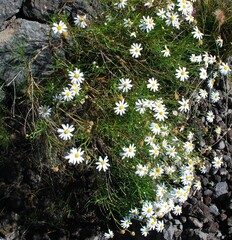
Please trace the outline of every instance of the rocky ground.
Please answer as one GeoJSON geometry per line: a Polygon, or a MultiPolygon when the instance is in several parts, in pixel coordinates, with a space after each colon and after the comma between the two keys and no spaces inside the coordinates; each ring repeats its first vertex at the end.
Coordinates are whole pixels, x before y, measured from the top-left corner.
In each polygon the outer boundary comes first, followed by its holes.
{"type": "MultiPolygon", "coordinates": [[[[16,105],[14,97],[6,99],[7,105],[13,114],[7,119],[6,124],[11,136],[12,144],[6,149],[0,148],[0,239],[9,240],[26,239],[30,240],[51,239],[61,240],[84,239],[102,239],[102,233],[105,229],[105,220],[100,211],[91,205],[85,205],[92,194],[91,190],[94,185],[94,175],[89,171],[80,173],[73,171],[74,165],[57,171],[46,166],[43,161],[33,161],[35,156],[39,155],[39,148],[31,145],[24,135],[25,122],[20,117],[20,113],[24,110],[16,105]]],[[[212,110],[216,116],[216,124],[223,129],[223,136],[218,139],[214,137],[201,140],[200,148],[213,144],[212,151],[206,151],[205,156],[210,160],[215,154],[223,156],[223,165],[221,169],[215,170],[209,165],[209,170],[206,174],[198,173],[202,183],[202,190],[193,193],[183,207],[183,214],[177,217],[172,215],[166,216],[166,228],[163,234],[152,233],[147,239],[183,240],[188,239],[205,240],[232,239],[232,199],[231,195],[232,187],[232,131],[231,127],[232,121],[232,93],[224,78],[218,86],[222,100],[219,104],[212,106],[201,106],[212,110]]],[[[49,53],[46,49],[48,38],[49,26],[45,23],[49,14],[54,13],[56,9],[63,7],[70,13],[80,11],[88,12],[92,16],[96,15],[95,8],[97,1],[45,1],[39,0],[16,1],[2,0],[0,14],[0,47],[1,57],[0,61],[1,75],[0,79],[9,85],[4,93],[0,92],[0,100],[9,95],[14,96],[15,86],[11,83],[24,78],[25,73],[22,64],[24,57],[30,58],[35,51],[44,51],[32,66],[33,74],[38,77],[42,75],[49,75],[49,63],[47,57],[49,53]],[[20,44],[14,44],[24,42],[23,50],[19,57],[20,44]],[[41,74],[40,68],[45,69],[41,74]]],[[[124,235],[117,233],[115,239],[146,239],[138,235],[132,236],[128,233],[124,235]]],[[[207,121],[203,118],[198,120],[198,126],[207,127],[207,121]]]]}

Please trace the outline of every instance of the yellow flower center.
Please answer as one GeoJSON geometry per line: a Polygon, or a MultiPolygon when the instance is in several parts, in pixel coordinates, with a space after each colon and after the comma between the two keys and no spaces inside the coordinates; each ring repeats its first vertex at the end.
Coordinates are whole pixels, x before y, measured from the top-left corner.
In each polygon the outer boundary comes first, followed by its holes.
{"type": "Polygon", "coordinates": [[[170,18],[171,21],[174,21],[175,19],[174,15],[173,17],[172,15],[170,18]]]}
{"type": "Polygon", "coordinates": [[[185,75],[185,71],[182,71],[181,74],[183,77],[185,75]]]}
{"type": "Polygon", "coordinates": [[[68,97],[72,94],[70,92],[66,92],[66,96],[68,97]]]}
{"type": "Polygon", "coordinates": [[[79,88],[75,87],[77,88],[74,88],[74,92],[77,93],[79,93],[79,88]]]}
{"type": "Polygon", "coordinates": [[[125,107],[121,105],[120,107],[119,105],[119,110],[123,110],[124,108],[125,107]]]}
{"type": "Polygon", "coordinates": [[[74,155],[76,157],[74,158],[79,158],[80,154],[78,152],[74,155]]]}
{"type": "Polygon", "coordinates": [[[148,213],[151,213],[152,211],[151,207],[150,209],[149,207],[147,210],[148,213]]]}
{"type": "Polygon", "coordinates": [[[79,74],[77,73],[75,73],[74,77],[77,78],[79,78],[79,74]]]}
{"type": "Polygon", "coordinates": [[[70,132],[67,128],[64,132],[66,135],[70,133],[70,132]]]}
{"type": "Polygon", "coordinates": [[[62,30],[62,26],[58,25],[57,28],[59,31],[62,30]]]}

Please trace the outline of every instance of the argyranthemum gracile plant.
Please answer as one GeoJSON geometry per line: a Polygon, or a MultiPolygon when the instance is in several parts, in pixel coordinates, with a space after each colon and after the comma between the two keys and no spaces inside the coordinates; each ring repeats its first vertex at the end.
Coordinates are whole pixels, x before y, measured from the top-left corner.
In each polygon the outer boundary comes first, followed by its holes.
{"type": "MultiPolygon", "coordinates": [[[[192,116],[197,114],[197,107],[203,100],[215,105],[222,97],[214,87],[221,75],[227,76],[231,71],[228,65],[210,52],[202,25],[197,20],[195,1],[142,1],[138,0],[118,1],[102,1],[105,10],[98,19],[91,19],[84,15],[78,15],[68,23],[64,15],[60,21],[59,17],[52,23],[52,36],[59,35],[58,48],[65,52],[63,56],[54,55],[56,63],[52,84],[50,79],[44,82],[38,95],[41,107],[39,108],[41,119],[49,124],[55,131],[56,141],[63,142],[63,147],[58,150],[60,159],[57,164],[83,165],[81,169],[90,168],[97,173],[97,187],[94,191],[92,202],[107,210],[107,214],[114,219],[119,228],[130,232],[134,220],[141,222],[141,234],[147,236],[151,230],[161,232],[165,228],[163,217],[168,213],[181,214],[182,204],[187,200],[192,188],[200,189],[201,183],[195,179],[197,168],[205,169],[200,156],[196,150],[197,138],[188,123],[192,116]]],[[[213,127],[214,112],[200,113],[206,117],[209,125],[213,127]]],[[[218,168],[222,164],[220,156],[214,158],[213,165],[218,168]]],[[[113,231],[109,229],[105,235],[106,239],[114,237],[113,231]]],[[[217,38],[214,46],[219,45],[217,38]]]]}

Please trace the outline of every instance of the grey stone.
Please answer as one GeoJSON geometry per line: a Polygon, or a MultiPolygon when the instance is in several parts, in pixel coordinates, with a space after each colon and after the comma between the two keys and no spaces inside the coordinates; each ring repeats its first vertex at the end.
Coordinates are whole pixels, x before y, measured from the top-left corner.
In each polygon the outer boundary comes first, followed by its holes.
{"type": "Polygon", "coordinates": [[[197,228],[202,228],[203,227],[203,223],[198,220],[198,219],[193,217],[189,217],[189,219],[190,223],[191,223],[197,228]]]}
{"type": "Polygon", "coordinates": [[[232,234],[232,228],[231,226],[228,230],[228,233],[231,234],[232,234]]]}
{"type": "Polygon", "coordinates": [[[227,167],[231,169],[232,169],[232,160],[231,155],[227,154],[229,155],[223,155],[223,160],[226,164],[227,162],[227,167]]]}
{"type": "Polygon", "coordinates": [[[219,170],[219,174],[222,176],[224,176],[228,175],[228,171],[224,168],[222,168],[219,170]]]}
{"type": "Polygon", "coordinates": [[[231,227],[232,227],[232,217],[229,217],[227,220],[227,225],[231,227]]]}
{"type": "Polygon", "coordinates": [[[44,22],[48,20],[51,16],[52,14],[56,14],[62,10],[67,14],[71,12],[73,12],[76,16],[77,12],[81,14],[88,14],[88,16],[94,16],[94,18],[97,14],[96,10],[100,8],[100,5],[98,0],[69,0],[71,1],[63,0],[25,0],[24,4],[23,5],[23,12],[24,14],[27,18],[35,20],[44,22]]]}
{"type": "Polygon", "coordinates": [[[14,19],[16,21],[10,22],[9,26],[0,33],[0,51],[1,55],[0,62],[0,78],[5,81],[7,85],[12,83],[14,80],[18,83],[24,81],[27,76],[26,75],[28,71],[28,64],[34,56],[38,53],[38,56],[34,62],[31,66],[31,70],[34,76],[40,77],[47,73],[49,64],[51,63],[49,60],[51,55],[48,48],[49,26],[36,22],[23,19],[14,19]]]}
{"type": "Polygon", "coordinates": [[[215,197],[217,198],[224,194],[228,193],[228,186],[227,182],[220,182],[216,184],[215,189],[215,197]]]}
{"type": "Polygon", "coordinates": [[[6,238],[6,240],[14,240],[19,238],[20,237],[19,230],[15,230],[5,236],[6,238]]]}
{"type": "Polygon", "coordinates": [[[218,216],[220,214],[218,209],[216,205],[214,204],[213,204],[209,206],[210,212],[211,213],[215,215],[216,216],[218,216]]]}
{"type": "Polygon", "coordinates": [[[213,192],[212,190],[208,189],[204,191],[204,195],[207,196],[212,196],[213,192]]]}
{"type": "Polygon", "coordinates": [[[199,229],[195,229],[194,231],[196,238],[197,236],[199,240],[208,240],[208,234],[203,232],[199,229]]]}
{"type": "Polygon", "coordinates": [[[211,233],[216,233],[217,232],[219,228],[219,224],[218,223],[214,221],[210,221],[208,224],[208,232],[211,233]]]}
{"type": "Polygon", "coordinates": [[[231,210],[232,210],[232,203],[230,203],[228,208],[231,210]]]}
{"type": "MultiPolygon", "coordinates": [[[[179,225],[172,225],[174,224],[170,221],[169,221],[165,228],[165,230],[163,232],[163,238],[166,240],[176,239],[181,235],[182,231],[181,229],[180,231],[179,225]]],[[[180,224],[182,225],[181,222],[180,224]]]]}
{"type": "Polygon", "coordinates": [[[58,12],[61,7],[66,1],[64,0],[25,0],[23,6],[23,12],[26,17],[30,19],[42,21],[46,21],[51,14],[54,14],[58,12]]]}
{"type": "Polygon", "coordinates": [[[181,222],[184,223],[188,220],[187,219],[185,216],[181,216],[181,222]]]}
{"type": "Polygon", "coordinates": [[[225,142],[226,141],[222,140],[219,142],[218,143],[216,146],[217,149],[221,150],[225,149],[226,145],[225,146],[225,142]]]}
{"type": "MultiPolygon", "coordinates": [[[[226,136],[227,136],[228,143],[229,142],[231,145],[232,143],[232,129],[231,129],[229,130],[228,131],[226,136]]],[[[231,99],[232,99],[232,98],[231,97],[231,99]]]]}
{"type": "Polygon", "coordinates": [[[1,0],[0,5],[0,29],[1,29],[4,22],[5,21],[10,18],[14,15],[18,13],[22,5],[23,0],[16,0],[18,1],[12,0],[1,0]]]}
{"type": "Polygon", "coordinates": [[[220,215],[220,219],[221,221],[225,221],[227,219],[227,215],[225,213],[221,213],[220,215]]]}

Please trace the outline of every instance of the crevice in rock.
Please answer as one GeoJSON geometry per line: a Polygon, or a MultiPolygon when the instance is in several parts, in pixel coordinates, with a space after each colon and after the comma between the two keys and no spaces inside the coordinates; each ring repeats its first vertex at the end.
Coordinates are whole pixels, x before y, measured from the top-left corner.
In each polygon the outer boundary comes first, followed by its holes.
{"type": "Polygon", "coordinates": [[[46,22],[45,20],[37,19],[36,19],[32,17],[28,17],[26,14],[25,16],[24,9],[25,4],[24,2],[19,10],[19,12],[14,15],[16,17],[14,18],[19,18],[24,19],[29,21],[33,21],[43,24],[47,23],[46,22]]]}

